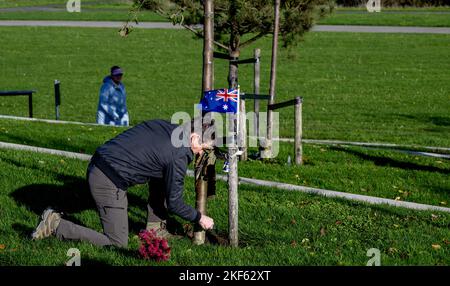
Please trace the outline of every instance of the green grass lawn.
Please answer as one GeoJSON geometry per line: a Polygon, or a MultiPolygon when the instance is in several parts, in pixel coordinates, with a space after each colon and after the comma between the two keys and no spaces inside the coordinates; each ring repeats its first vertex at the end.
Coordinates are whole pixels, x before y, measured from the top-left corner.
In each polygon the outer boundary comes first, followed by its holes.
{"type": "MultiPolygon", "coordinates": [[[[369,150],[357,147],[347,148],[304,144],[304,166],[287,166],[288,155],[294,158],[293,149],[293,144],[281,143],[279,154],[271,164],[264,164],[260,161],[249,161],[239,163],[239,176],[275,181],[352,193],[437,205],[448,207],[450,200],[450,160],[415,156],[387,151],[369,150]]],[[[89,154],[93,154],[97,147],[124,130],[124,128],[100,127],[93,126],[53,124],[7,120],[0,120],[0,141],[30,145],[89,154]]],[[[216,164],[218,173],[222,173],[221,168],[224,162],[220,161],[216,164]]]]}
{"type": "MultiPolygon", "coordinates": [[[[70,13],[66,11],[22,11],[0,12],[0,20],[63,20],[102,21],[125,21],[128,19],[128,15],[132,2],[128,1],[113,0],[111,1],[98,1],[95,3],[91,1],[85,3],[81,2],[81,13],[70,13]]],[[[34,6],[53,5],[57,4],[60,6],[53,6],[65,9],[66,0],[60,0],[48,1],[44,0],[39,2],[21,1],[17,2],[5,1],[0,0],[0,8],[6,8],[26,6],[34,6]]],[[[142,11],[138,13],[138,21],[157,22],[165,21],[167,20],[155,13],[147,11],[142,11]]]]}
{"type": "Polygon", "coordinates": [[[67,2],[68,1],[62,0],[0,0],[0,8],[7,7],[12,7],[33,6],[46,5],[53,4],[63,4],[67,2]]]}
{"type": "MultiPolygon", "coordinates": [[[[432,27],[450,27],[450,14],[440,14],[432,12],[418,14],[404,13],[401,12],[397,13],[381,13],[351,14],[335,13],[321,20],[316,24],[323,25],[358,25],[381,26],[409,26],[432,27]]],[[[0,20],[76,20],[99,21],[126,21],[128,16],[128,10],[124,9],[110,10],[102,11],[98,8],[92,8],[90,7],[80,13],[56,12],[37,11],[29,12],[0,12],[0,20]]],[[[147,11],[143,11],[138,14],[138,20],[142,22],[163,22],[168,20],[155,13],[147,11]]]]}
{"type": "MultiPolygon", "coordinates": [[[[363,9],[337,8],[333,14],[319,21],[318,24],[331,25],[360,25],[401,26],[447,27],[450,27],[450,7],[435,7],[433,8],[385,8],[379,13],[370,13],[363,9]]],[[[127,19],[127,15],[131,6],[129,2],[117,1],[102,2],[94,3],[89,2],[81,6],[81,13],[69,13],[65,11],[37,11],[15,12],[0,12],[0,20],[84,20],[107,21],[123,21],[127,19]]],[[[11,1],[0,2],[0,8],[20,6],[34,6],[50,4],[65,4],[66,1],[44,1],[31,4],[29,1],[9,2],[11,1]]],[[[143,11],[139,13],[139,21],[168,21],[154,12],[143,11]]]]}
{"type": "MultiPolygon", "coordinates": [[[[117,9],[117,11],[111,10],[103,11],[89,10],[83,11],[80,13],[56,12],[47,12],[43,11],[29,12],[0,12],[0,20],[55,20],[78,21],[128,21],[128,10],[121,10],[117,9]]],[[[138,12],[138,20],[142,22],[165,22],[166,19],[153,12],[146,11],[138,12]]]]}
{"type": "MultiPolygon", "coordinates": [[[[450,14],[446,13],[438,13],[431,11],[421,11],[418,9],[414,11],[404,11],[392,10],[382,11],[378,13],[370,13],[366,11],[361,11],[361,13],[353,13],[337,12],[324,19],[320,20],[318,24],[329,25],[353,25],[398,26],[410,26],[433,27],[450,27],[450,14]]],[[[450,9],[441,11],[442,12],[450,12],[450,9]]]]}
{"type": "MultiPolygon", "coordinates": [[[[13,7],[28,7],[35,6],[56,5],[60,5],[62,6],[67,4],[68,0],[0,0],[0,8],[13,7]]],[[[95,1],[93,0],[89,0],[88,3],[82,3],[85,1],[81,1],[82,6],[95,7],[108,7],[106,8],[115,7],[119,7],[124,8],[129,7],[132,1],[128,0],[99,0],[95,1]]]]}
{"type": "MultiPolygon", "coordinates": [[[[305,138],[390,142],[404,144],[449,146],[450,132],[448,82],[450,35],[436,35],[330,33],[310,33],[298,47],[280,51],[277,102],[300,95],[304,97],[303,116],[305,138]]],[[[192,113],[200,93],[202,44],[186,31],[164,30],[136,30],[127,38],[119,38],[116,29],[1,27],[0,90],[21,89],[36,89],[34,109],[36,117],[54,119],[53,79],[61,80],[62,97],[61,120],[94,122],[100,82],[111,65],[118,64],[124,68],[132,124],[155,118],[169,119],[176,110],[192,113]]],[[[382,265],[450,265],[450,214],[435,212],[422,212],[384,206],[375,206],[241,184],[240,189],[240,247],[236,249],[214,244],[193,247],[189,239],[172,240],[173,256],[165,265],[365,265],[368,259],[366,253],[369,248],[380,248],[382,265]]],[[[81,251],[82,265],[155,265],[137,258],[137,233],[145,224],[146,186],[137,186],[129,190],[130,244],[129,249],[97,248],[85,243],[61,242],[55,239],[33,242],[28,239],[42,210],[49,205],[64,211],[70,219],[100,230],[100,224],[84,181],[87,162],[48,155],[0,149],[0,265],[64,265],[68,248],[77,246],[81,251]]],[[[448,207],[450,200],[450,161],[355,147],[332,147],[304,144],[304,166],[287,166],[287,156],[294,157],[292,144],[281,143],[279,157],[267,164],[251,161],[239,163],[239,175],[333,190],[448,207]]],[[[91,154],[99,145],[126,129],[85,125],[68,125],[0,119],[0,141],[31,145],[91,154]]],[[[219,234],[227,236],[227,189],[225,183],[219,181],[216,199],[209,202],[209,212],[215,220],[219,234]]],[[[262,47],[262,91],[267,93],[270,64],[270,38],[266,38],[243,52],[242,59],[251,56],[253,47],[262,47]]],[[[27,98],[0,98],[0,114],[27,116],[27,98]]],[[[293,136],[293,109],[285,109],[280,116],[280,136],[293,136]]],[[[252,91],[252,66],[240,66],[239,74],[242,91],[252,91]]],[[[215,61],[215,87],[226,87],[226,62],[215,61]]],[[[193,178],[187,178],[185,197],[190,204],[194,203],[193,178]]],[[[219,174],[222,164],[219,160],[217,167],[219,174]]]]}
{"type": "MultiPolygon", "coordinates": [[[[162,265],[365,265],[368,259],[366,253],[369,248],[378,248],[381,252],[381,265],[449,265],[450,215],[442,213],[418,212],[381,206],[369,206],[338,200],[327,199],[298,193],[240,185],[240,246],[236,249],[221,245],[213,244],[193,246],[188,238],[171,240],[172,258],[162,265]]],[[[0,186],[0,245],[0,265],[63,265],[67,259],[66,253],[69,248],[76,247],[81,250],[81,265],[155,265],[137,258],[138,241],[136,235],[139,230],[144,227],[147,192],[145,186],[137,186],[129,190],[130,244],[128,249],[97,248],[86,243],[62,242],[53,238],[36,242],[30,240],[29,235],[38,221],[38,215],[48,204],[65,211],[67,217],[84,225],[100,230],[101,226],[84,181],[87,162],[47,155],[24,152],[1,150],[0,155],[0,167],[2,171],[2,182],[0,186]]],[[[225,184],[219,181],[217,197],[208,203],[209,214],[214,217],[219,235],[227,236],[227,193],[225,184]]],[[[185,197],[189,204],[194,204],[193,180],[187,178],[185,197]]]]}
{"type": "MultiPolygon", "coordinates": [[[[450,105],[448,73],[450,69],[450,35],[323,33],[310,33],[298,47],[280,51],[276,100],[280,102],[300,95],[304,97],[303,111],[304,117],[304,137],[312,139],[337,139],[367,141],[375,141],[449,147],[450,129],[450,105]]],[[[176,30],[136,30],[127,38],[121,38],[115,29],[77,28],[2,27],[2,50],[0,59],[3,75],[0,79],[0,90],[36,89],[38,93],[34,97],[35,117],[54,118],[53,79],[61,80],[62,98],[61,119],[94,122],[100,85],[110,66],[117,64],[125,69],[124,82],[128,91],[128,103],[132,124],[151,118],[170,118],[175,111],[186,111],[192,114],[199,95],[199,87],[201,80],[201,56],[202,42],[193,38],[189,32],[176,30]]],[[[262,47],[262,93],[267,92],[270,67],[270,38],[265,38],[253,46],[243,50],[242,58],[250,57],[255,47],[262,47]]],[[[25,98],[0,98],[0,114],[27,116],[27,102],[25,98]]],[[[293,108],[283,109],[280,115],[280,135],[293,137],[293,108]]],[[[241,65],[239,73],[241,89],[245,92],[252,91],[253,67],[241,65]]],[[[217,60],[215,66],[217,88],[226,86],[227,66],[225,62],[217,60]]],[[[246,104],[251,111],[252,102],[246,104]]]]}

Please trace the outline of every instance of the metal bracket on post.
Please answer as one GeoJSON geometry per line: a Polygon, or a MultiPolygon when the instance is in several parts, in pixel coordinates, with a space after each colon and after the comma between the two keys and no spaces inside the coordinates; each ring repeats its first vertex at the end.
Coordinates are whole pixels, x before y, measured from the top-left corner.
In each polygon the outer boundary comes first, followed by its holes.
{"type": "Polygon", "coordinates": [[[238,150],[238,151],[234,153],[234,154],[229,157],[229,158],[233,158],[237,156],[239,156],[243,154],[243,151],[242,150],[238,150]]]}

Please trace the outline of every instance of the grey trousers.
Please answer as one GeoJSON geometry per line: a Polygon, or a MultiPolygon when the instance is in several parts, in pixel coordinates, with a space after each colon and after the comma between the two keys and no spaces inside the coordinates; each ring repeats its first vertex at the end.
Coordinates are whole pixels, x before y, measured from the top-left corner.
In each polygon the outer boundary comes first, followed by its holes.
{"type": "MultiPolygon", "coordinates": [[[[81,226],[64,219],[61,219],[60,223],[56,231],[56,235],[59,239],[66,240],[77,240],[86,241],[98,246],[102,246],[113,245],[119,247],[127,247],[129,230],[128,225],[128,208],[127,192],[117,188],[113,182],[99,169],[96,166],[91,164],[88,169],[87,176],[91,193],[96,204],[103,228],[103,233],[81,226]]],[[[154,179],[149,183],[150,191],[148,206],[148,221],[153,222],[161,221],[166,218],[167,212],[165,205],[165,199],[163,195],[162,181],[154,179]]]]}

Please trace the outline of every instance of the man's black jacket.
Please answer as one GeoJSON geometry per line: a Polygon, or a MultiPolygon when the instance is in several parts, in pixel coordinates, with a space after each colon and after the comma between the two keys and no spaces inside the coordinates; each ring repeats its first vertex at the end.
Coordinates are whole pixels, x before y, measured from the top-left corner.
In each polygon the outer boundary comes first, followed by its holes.
{"type": "Polygon", "coordinates": [[[201,214],[196,210],[183,202],[184,179],[188,164],[193,160],[193,153],[190,147],[174,147],[171,141],[172,131],[179,126],[163,120],[150,120],[142,123],[120,134],[103,145],[98,147],[91,161],[119,188],[126,191],[130,186],[147,183],[152,178],[163,178],[165,182],[165,192],[168,211],[190,221],[199,222],[201,214]]]}

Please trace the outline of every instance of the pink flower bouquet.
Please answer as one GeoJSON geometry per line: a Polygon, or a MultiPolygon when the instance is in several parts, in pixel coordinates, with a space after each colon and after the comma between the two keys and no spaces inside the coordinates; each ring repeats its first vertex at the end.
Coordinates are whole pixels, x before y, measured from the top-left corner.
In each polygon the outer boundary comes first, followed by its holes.
{"type": "Polygon", "coordinates": [[[139,253],[142,258],[150,260],[163,261],[167,261],[170,257],[171,248],[170,248],[166,239],[157,236],[155,230],[144,230],[139,233],[139,238],[141,242],[141,246],[139,248],[139,253]]]}

